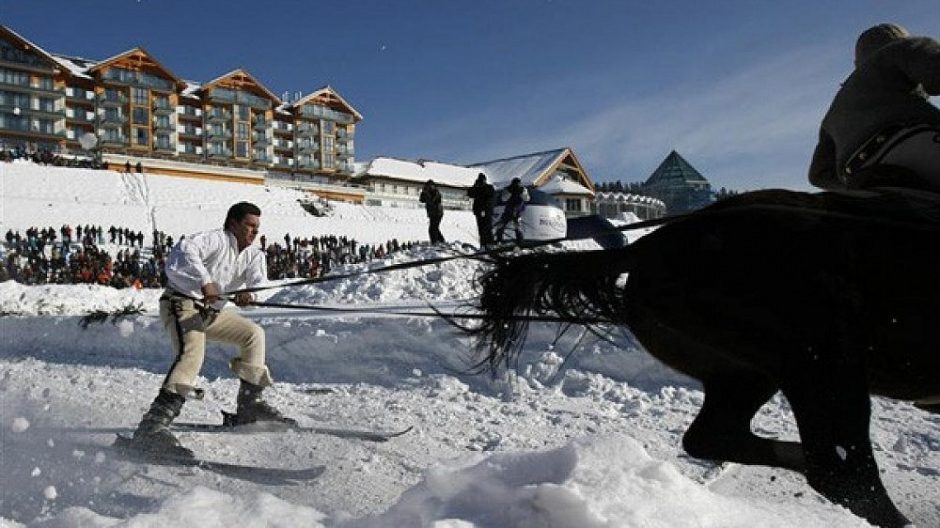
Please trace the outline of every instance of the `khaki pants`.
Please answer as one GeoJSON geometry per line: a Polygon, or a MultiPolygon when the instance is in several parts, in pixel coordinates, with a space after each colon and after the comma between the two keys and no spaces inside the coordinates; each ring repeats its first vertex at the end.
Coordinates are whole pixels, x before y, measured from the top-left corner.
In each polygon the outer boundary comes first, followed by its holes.
{"type": "Polygon", "coordinates": [[[160,299],[160,312],[161,320],[169,335],[176,358],[164,380],[163,387],[170,391],[185,397],[199,397],[201,391],[197,391],[194,385],[204,360],[206,340],[239,345],[240,355],[229,362],[231,369],[239,378],[255,385],[268,386],[274,383],[265,364],[265,333],[260,326],[231,310],[201,312],[191,299],[165,295],[160,299]]]}

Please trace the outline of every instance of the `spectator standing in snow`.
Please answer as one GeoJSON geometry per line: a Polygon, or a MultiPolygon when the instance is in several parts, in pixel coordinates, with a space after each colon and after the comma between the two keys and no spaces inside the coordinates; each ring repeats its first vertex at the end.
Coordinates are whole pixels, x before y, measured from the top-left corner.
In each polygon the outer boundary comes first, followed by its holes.
{"type": "Polygon", "coordinates": [[[855,68],[839,90],[823,120],[809,173],[809,182],[823,189],[863,188],[880,185],[905,186],[940,190],[940,145],[935,138],[940,137],[940,110],[928,101],[930,95],[940,95],[940,42],[931,38],[910,36],[905,29],[894,24],[881,24],[864,31],[858,38],[855,51],[855,68]]]}
{"type": "Polygon", "coordinates": [[[493,186],[487,182],[486,175],[480,172],[473,186],[468,189],[467,194],[472,200],[472,210],[476,220],[481,247],[486,247],[492,245],[493,241],[493,224],[492,220],[495,198],[495,190],[493,186]]]}
{"type": "Polygon", "coordinates": [[[525,205],[529,200],[529,195],[527,190],[521,183],[520,178],[513,178],[510,184],[502,192],[502,196],[504,207],[500,218],[496,237],[498,242],[502,243],[505,229],[511,221],[514,226],[516,242],[518,244],[522,242],[523,236],[520,224],[521,214],[524,209],[525,205]]]}
{"type": "Polygon", "coordinates": [[[438,188],[433,180],[428,180],[423,187],[418,200],[425,205],[426,212],[429,219],[429,236],[431,244],[445,243],[445,240],[440,230],[440,226],[444,212],[442,202],[442,196],[438,188]]]}

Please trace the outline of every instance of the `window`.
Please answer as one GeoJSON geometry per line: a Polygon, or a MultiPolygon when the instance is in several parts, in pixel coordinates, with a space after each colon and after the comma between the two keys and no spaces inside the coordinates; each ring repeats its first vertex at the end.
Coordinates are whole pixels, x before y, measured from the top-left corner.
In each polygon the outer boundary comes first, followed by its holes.
{"type": "Polygon", "coordinates": [[[104,93],[104,97],[106,101],[115,102],[122,102],[122,95],[123,95],[120,91],[113,89],[106,89],[104,93]]]}
{"type": "Polygon", "coordinates": [[[332,152],[334,148],[334,138],[332,137],[324,137],[323,140],[323,147],[326,152],[332,152]]]}
{"type": "Polygon", "coordinates": [[[133,104],[138,105],[147,105],[149,101],[149,95],[148,90],[143,88],[134,87],[131,88],[132,100],[133,104]]]}
{"type": "Polygon", "coordinates": [[[328,134],[331,135],[335,134],[335,122],[326,120],[321,120],[321,126],[324,134],[328,134]]]}
{"type": "Polygon", "coordinates": [[[146,108],[134,107],[133,113],[132,124],[138,124],[143,125],[148,124],[149,120],[149,113],[146,108]]]}
{"type": "Polygon", "coordinates": [[[567,211],[578,212],[582,211],[582,203],[581,199],[573,198],[567,198],[565,201],[565,210],[567,211]]]}
{"type": "Polygon", "coordinates": [[[324,154],[323,159],[323,169],[329,169],[333,168],[334,164],[334,157],[333,153],[329,152],[324,154]]]}
{"type": "Polygon", "coordinates": [[[237,138],[241,140],[247,140],[249,135],[248,129],[248,123],[239,122],[237,125],[237,138]]]}
{"type": "Polygon", "coordinates": [[[248,141],[237,141],[236,144],[236,156],[242,158],[248,158],[248,141]]]}
{"type": "Polygon", "coordinates": [[[117,122],[124,122],[124,117],[120,110],[116,108],[106,108],[104,114],[104,121],[117,122]]]}
{"type": "Polygon", "coordinates": [[[238,120],[243,121],[248,121],[250,118],[250,107],[242,105],[237,107],[237,112],[238,120]]]}
{"type": "Polygon", "coordinates": [[[157,147],[164,149],[171,149],[170,136],[166,135],[161,134],[161,135],[156,136],[155,141],[157,147]]]}
{"type": "Polygon", "coordinates": [[[145,128],[135,127],[134,130],[134,143],[137,145],[149,146],[149,130],[145,128]]]}
{"type": "Polygon", "coordinates": [[[45,112],[55,112],[55,100],[51,98],[39,97],[38,100],[38,109],[45,112]]]}

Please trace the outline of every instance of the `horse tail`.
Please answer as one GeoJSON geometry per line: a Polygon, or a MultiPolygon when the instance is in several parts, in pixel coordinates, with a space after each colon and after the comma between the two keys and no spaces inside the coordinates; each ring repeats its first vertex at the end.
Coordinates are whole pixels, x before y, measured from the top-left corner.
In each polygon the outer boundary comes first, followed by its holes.
{"type": "Polygon", "coordinates": [[[531,320],[543,319],[591,326],[621,320],[625,304],[622,276],[632,266],[631,246],[606,250],[566,252],[538,252],[520,255],[495,257],[493,268],[479,277],[476,282],[479,295],[476,308],[481,315],[481,323],[473,327],[459,327],[474,338],[478,361],[472,368],[478,372],[490,371],[494,374],[501,365],[509,367],[522,350],[531,320]]]}

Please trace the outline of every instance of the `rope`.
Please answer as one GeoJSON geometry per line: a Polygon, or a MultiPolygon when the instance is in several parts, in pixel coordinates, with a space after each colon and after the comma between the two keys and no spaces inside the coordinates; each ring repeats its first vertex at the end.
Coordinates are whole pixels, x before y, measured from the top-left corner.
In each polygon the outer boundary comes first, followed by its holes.
{"type": "MultiPolygon", "coordinates": [[[[535,249],[568,241],[593,239],[601,235],[650,228],[694,217],[734,215],[742,210],[791,212],[795,210],[810,211],[817,216],[842,219],[861,220],[870,223],[932,231],[940,231],[940,224],[928,224],[889,218],[864,216],[859,214],[810,209],[793,205],[767,204],[749,204],[726,209],[692,211],[600,230],[590,235],[578,237],[563,237],[528,243],[524,249],[535,249]]],[[[500,254],[515,251],[518,246],[511,245],[484,250],[393,264],[388,266],[306,279],[275,285],[246,288],[224,293],[225,296],[328,282],[365,275],[382,273],[432,265],[460,259],[469,259],[488,260],[500,254]]],[[[280,303],[251,302],[256,306],[351,313],[380,313],[392,315],[403,315],[415,317],[440,317],[445,315],[432,307],[433,313],[398,312],[392,311],[333,308],[310,305],[292,305],[280,303]]],[[[520,316],[518,320],[557,322],[573,322],[570,320],[547,316],[520,316]]],[[[467,314],[463,315],[450,314],[449,317],[472,319],[480,319],[484,316],[467,314]]],[[[585,319],[583,323],[592,324],[610,322],[585,319]]]]}
{"type": "MultiPolygon", "coordinates": [[[[378,314],[411,317],[420,317],[464,319],[482,320],[487,318],[483,314],[473,313],[445,313],[439,310],[432,305],[428,305],[432,311],[426,312],[401,311],[392,309],[368,308],[354,308],[330,307],[319,305],[292,304],[265,302],[252,302],[248,305],[261,307],[308,310],[335,313],[360,314],[378,314]]],[[[594,318],[583,318],[575,320],[547,315],[519,315],[508,318],[514,321],[549,322],[559,322],[581,324],[598,324],[608,323],[612,321],[594,318]]]]}

